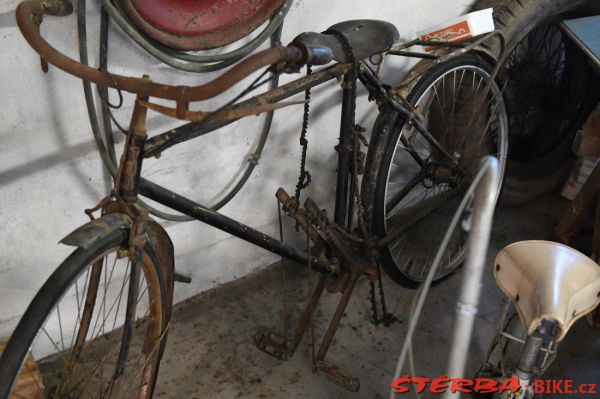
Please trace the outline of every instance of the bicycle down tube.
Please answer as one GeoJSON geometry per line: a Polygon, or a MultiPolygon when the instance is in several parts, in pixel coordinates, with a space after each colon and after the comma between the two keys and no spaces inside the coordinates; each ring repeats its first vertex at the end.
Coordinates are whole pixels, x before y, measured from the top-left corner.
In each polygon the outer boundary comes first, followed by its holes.
{"type": "MultiPolygon", "coordinates": [[[[303,265],[307,265],[308,257],[306,252],[286,244],[275,238],[260,232],[244,224],[199,204],[147,180],[140,178],[139,185],[140,194],[171,208],[262,248],[295,261],[303,265]]],[[[349,104],[352,98],[356,82],[355,80],[349,88],[343,90],[343,97],[342,116],[340,132],[340,149],[338,153],[339,160],[338,164],[336,200],[335,207],[335,222],[342,226],[347,215],[348,191],[348,176],[350,169],[350,162],[349,155],[343,149],[343,145],[348,145],[350,124],[353,119],[352,110],[349,104]]],[[[303,90],[307,87],[312,87],[324,82],[322,78],[314,79],[303,78],[281,87],[273,92],[268,92],[262,97],[276,101],[281,98],[285,98],[303,90]]],[[[312,257],[309,260],[313,270],[327,274],[336,275],[338,270],[312,257]]],[[[322,76],[331,79],[338,73],[346,70],[346,65],[339,64],[319,72],[328,72],[322,76]]],[[[247,101],[260,102],[259,96],[247,101]]]]}

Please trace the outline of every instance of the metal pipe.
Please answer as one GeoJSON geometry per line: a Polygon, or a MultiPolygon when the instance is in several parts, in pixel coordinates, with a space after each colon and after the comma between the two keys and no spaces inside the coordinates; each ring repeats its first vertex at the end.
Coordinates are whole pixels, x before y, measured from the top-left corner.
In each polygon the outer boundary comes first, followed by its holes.
{"type": "MultiPolygon", "coordinates": [[[[329,67],[313,73],[306,77],[298,79],[262,94],[253,97],[237,104],[231,109],[250,107],[256,106],[260,104],[274,103],[287,98],[304,91],[310,87],[314,87],[344,74],[349,70],[349,64],[336,64],[329,67]]],[[[235,121],[235,119],[221,120],[207,118],[207,120],[188,123],[182,126],[154,136],[147,141],[144,152],[144,157],[151,157],[159,155],[161,152],[172,146],[190,139],[204,135],[235,121]]]]}
{"type": "Polygon", "coordinates": [[[354,73],[348,73],[344,75],[342,105],[339,142],[337,147],[338,157],[337,177],[334,218],[334,222],[340,226],[344,226],[348,205],[348,201],[350,161],[350,150],[349,148],[352,144],[351,134],[352,124],[354,120],[354,99],[356,87],[356,79],[354,73]]]}
{"type": "Polygon", "coordinates": [[[433,54],[425,53],[414,52],[410,51],[399,50],[397,51],[389,51],[387,54],[391,55],[407,57],[426,59],[433,60],[435,60],[439,57],[433,54]]]}
{"type": "Polygon", "coordinates": [[[110,87],[137,94],[143,97],[148,96],[176,101],[185,107],[187,102],[207,100],[225,91],[258,69],[282,62],[294,64],[303,60],[304,55],[302,51],[294,46],[284,47],[273,47],[250,56],[212,81],[198,86],[175,86],[157,83],[150,80],[113,74],[90,67],[62,54],[44,40],[40,33],[40,27],[44,15],[47,11],[42,0],[29,0],[19,4],[16,10],[16,18],[19,29],[29,44],[42,58],[44,64],[47,62],[70,74],[102,86],[110,87]]]}
{"type": "MultiPolygon", "coordinates": [[[[297,262],[302,265],[307,265],[309,257],[307,253],[256,230],[224,215],[205,207],[171,191],[141,178],[139,185],[140,194],[162,204],[230,234],[250,243],[297,262]]],[[[310,264],[312,269],[321,273],[336,275],[337,271],[329,265],[310,256],[310,264]]]]}
{"type": "MultiPolygon", "coordinates": [[[[468,246],[460,298],[457,303],[456,311],[457,315],[455,322],[447,374],[451,378],[462,378],[464,371],[469,349],[475,317],[478,311],[481,282],[485,267],[495,205],[497,199],[498,187],[500,179],[496,158],[487,157],[482,167],[485,172],[476,192],[472,217],[472,227],[468,241],[468,246]]],[[[443,399],[459,398],[460,394],[456,392],[447,391],[443,399]]]]}

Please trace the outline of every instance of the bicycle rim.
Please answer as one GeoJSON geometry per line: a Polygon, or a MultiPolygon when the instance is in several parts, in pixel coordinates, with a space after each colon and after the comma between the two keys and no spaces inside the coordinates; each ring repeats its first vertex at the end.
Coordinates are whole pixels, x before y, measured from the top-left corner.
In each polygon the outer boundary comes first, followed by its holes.
{"type": "Polygon", "coordinates": [[[56,270],[36,296],[9,341],[1,359],[4,371],[0,371],[0,384],[12,387],[12,395],[17,394],[23,381],[28,382],[30,391],[45,397],[72,398],[150,398],[154,387],[165,323],[165,297],[158,262],[151,248],[147,245],[142,264],[132,333],[129,339],[123,339],[123,327],[125,319],[131,263],[127,257],[125,235],[116,231],[113,235],[86,250],[78,249],[56,270]],[[116,370],[122,345],[128,348],[122,370],[116,370]]]}
{"type": "MultiPolygon", "coordinates": [[[[402,233],[386,247],[396,269],[411,281],[419,282],[425,279],[434,256],[451,219],[475,173],[481,157],[488,154],[494,154],[499,158],[500,175],[503,176],[506,161],[508,124],[501,90],[491,78],[489,72],[478,64],[463,64],[445,70],[440,69],[425,77],[415,88],[408,99],[422,116],[424,124],[435,138],[456,161],[465,175],[457,179],[448,175],[449,163],[411,124],[403,123],[395,141],[390,144],[395,145],[387,167],[383,205],[381,210],[385,234],[402,233]],[[426,162],[426,167],[420,166],[415,159],[414,154],[426,162]]],[[[466,253],[467,233],[461,229],[456,230],[434,279],[438,280],[455,270],[461,263],[466,253]]]]}

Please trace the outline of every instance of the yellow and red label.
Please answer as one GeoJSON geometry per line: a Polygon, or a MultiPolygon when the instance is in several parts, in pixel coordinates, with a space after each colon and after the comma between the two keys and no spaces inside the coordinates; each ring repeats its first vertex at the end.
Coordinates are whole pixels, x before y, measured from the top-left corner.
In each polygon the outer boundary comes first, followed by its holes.
{"type": "MultiPolygon", "coordinates": [[[[456,42],[467,39],[472,37],[469,26],[468,22],[464,20],[453,25],[445,27],[436,31],[427,33],[427,34],[420,36],[420,39],[424,41],[456,42]]],[[[436,46],[429,46],[424,49],[427,51],[432,51],[436,49],[436,46]]]]}

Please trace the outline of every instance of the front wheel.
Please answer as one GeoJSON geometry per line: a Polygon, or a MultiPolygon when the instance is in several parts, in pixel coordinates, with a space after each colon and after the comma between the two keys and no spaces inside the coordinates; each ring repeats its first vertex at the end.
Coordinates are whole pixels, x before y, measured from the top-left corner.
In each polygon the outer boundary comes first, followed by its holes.
{"type": "MultiPolygon", "coordinates": [[[[384,107],[375,122],[363,182],[363,201],[369,211],[371,231],[378,237],[393,236],[392,240],[381,249],[382,265],[391,278],[402,285],[413,286],[425,280],[442,239],[457,208],[478,169],[481,157],[493,153],[498,159],[502,177],[506,161],[508,127],[507,116],[501,89],[495,80],[491,78],[491,66],[477,56],[466,54],[439,65],[432,64],[420,78],[406,99],[420,117],[423,124],[441,147],[434,144],[395,111],[384,107]]],[[[456,229],[434,277],[437,281],[455,270],[461,263],[466,253],[466,232],[456,229]]]]}
{"type": "Polygon", "coordinates": [[[7,399],[26,392],[27,397],[60,398],[151,398],[157,373],[166,327],[167,294],[158,258],[149,243],[144,248],[137,289],[130,288],[131,264],[127,256],[128,234],[126,230],[118,230],[86,247],[75,250],[48,279],[35,297],[17,326],[0,358],[0,398],[7,399]],[[123,333],[127,306],[134,317],[130,333],[123,333]],[[135,297],[127,298],[137,290],[135,297]]]}

